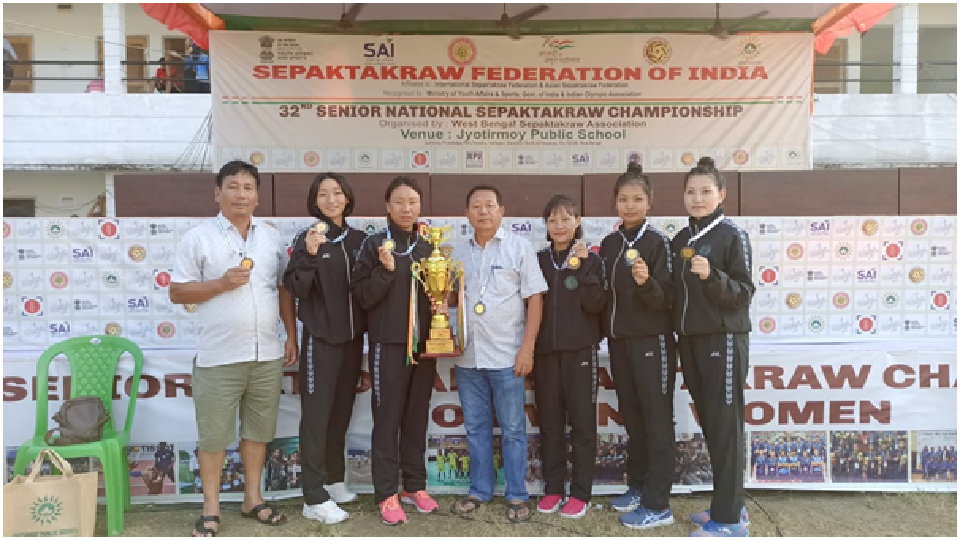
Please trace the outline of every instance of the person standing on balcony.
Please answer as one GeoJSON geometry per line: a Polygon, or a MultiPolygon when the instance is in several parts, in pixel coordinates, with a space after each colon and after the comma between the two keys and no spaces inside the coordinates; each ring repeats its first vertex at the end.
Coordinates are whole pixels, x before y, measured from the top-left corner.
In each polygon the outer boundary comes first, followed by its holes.
{"type": "MultiPolygon", "coordinates": [[[[221,213],[189,231],[178,245],[169,296],[173,304],[198,304],[201,331],[194,363],[192,382],[198,433],[198,456],[204,502],[202,515],[195,523],[193,536],[214,537],[219,530],[220,518],[219,492],[226,449],[235,441],[238,410],[240,421],[240,452],[245,471],[253,478],[259,478],[266,458],[266,444],[275,438],[283,367],[293,365],[297,359],[295,307],[294,297],[283,288],[281,278],[287,263],[287,252],[276,228],[253,216],[258,200],[259,176],[257,168],[237,159],[224,165],[217,174],[214,194],[221,213]],[[282,319],[287,337],[285,344],[280,342],[278,324],[282,319]]],[[[267,504],[262,497],[259,480],[245,483],[241,515],[267,525],[277,526],[286,522],[286,517],[267,504]]]]}
{"type": "Polygon", "coordinates": [[[167,63],[164,57],[160,57],[160,67],[157,69],[155,77],[155,89],[161,93],[181,93],[180,83],[178,80],[178,73],[174,66],[167,63]]]}
{"type": "Polygon", "coordinates": [[[185,59],[186,91],[189,93],[210,93],[211,89],[209,75],[209,58],[205,50],[192,43],[187,47],[185,59]]]}

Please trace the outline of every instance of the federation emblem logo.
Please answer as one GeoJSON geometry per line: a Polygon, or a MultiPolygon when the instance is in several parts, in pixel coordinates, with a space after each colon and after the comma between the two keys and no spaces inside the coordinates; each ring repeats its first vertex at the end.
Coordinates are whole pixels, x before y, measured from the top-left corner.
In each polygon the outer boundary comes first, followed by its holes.
{"type": "Polygon", "coordinates": [[[825,329],[826,325],[825,321],[822,317],[814,316],[809,319],[808,324],[808,329],[812,332],[817,334],[821,332],[825,329]]]}
{"type": "Polygon", "coordinates": [[[950,302],[950,292],[948,291],[943,292],[931,291],[931,310],[948,310],[950,302]]]}
{"type": "Polygon", "coordinates": [[[3,288],[8,289],[12,286],[13,282],[13,278],[12,274],[8,271],[3,271],[3,288]]]}
{"type": "Polygon", "coordinates": [[[759,322],[759,328],[763,333],[768,334],[772,333],[776,328],[776,320],[771,317],[763,317],[759,322]]]}
{"type": "Polygon", "coordinates": [[[792,260],[798,260],[802,258],[804,251],[803,245],[797,243],[793,243],[788,247],[786,252],[788,257],[792,260]]]}
{"type": "Polygon", "coordinates": [[[472,39],[465,37],[458,37],[451,41],[448,47],[448,55],[451,61],[460,66],[465,66],[470,64],[475,60],[477,53],[477,49],[475,44],[472,39]]]}
{"type": "Polygon", "coordinates": [[[58,239],[65,235],[66,230],[65,226],[61,221],[56,220],[49,223],[47,229],[47,233],[49,238],[54,239],[58,239]]]}
{"type": "Polygon", "coordinates": [[[169,271],[161,270],[154,270],[154,289],[157,290],[163,289],[169,287],[171,280],[171,275],[169,271]]]}
{"type": "Polygon", "coordinates": [[[743,165],[747,163],[749,159],[749,154],[745,150],[741,149],[734,152],[733,156],[733,160],[736,165],[743,165]]]}
{"type": "Polygon", "coordinates": [[[58,271],[51,274],[49,282],[53,288],[57,289],[61,289],[65,288],[68,284],[68,277],[63,271],[58,271]]]}
{"type": "Polygon", "coordinates": [[[882,304],[885,308],[892,309],[899,307],[900,299],[899,295],[894,292],[888,292],[883,295],[882,304]]]}
{"type": "Polygon", "coordinates": [[[38,317],[43,315],[42,302],[42,297],[39,297],[21,296],[22,316],[33,317],[38,317]]]}
{"type": "Polygon", "coordinates": [[[672,52],[672,47],[664,38],[656,37],[647,41],[643,49],[645,58],[652,64],[658,65],[666,63],[670,59],[672,52]]]}
{"type": "Polygon", "coordinates": [[[690,166],[694,163],[695,157],[692,152],[686,151],[681,156],[681,162],[686,166],[690,166]]]}
{"type": "Polygon", "coordinates": [[[256,167],[260,166],[266,161],[266,157],[264,153],[260,151],[253,151],[250,156],[250,163],[256,167]]]}
{"type": "Polygon", "coordinates": [[[925,278],[925,270],[919,267],[915,267],[910,270],[908,275],[911,282],[915,284],[918,284],[923,282],[925,278]]]}
{"type": "Polygon", "coordinates": [[[35,500],[30,511],[30,517],[35,524],[45,526],[54,523],[62,515],[62,504],[58,497],[51,495],[46,495],[35,500]]]}
{"type": "Polygon", "coordinates": [[[928,224],[926,220],[921,218],[913,220],[910,225],[910,232],[914,235],[919,236],[923,235],[927,232],[928,228],[928,224]]]}
{"type": "Polygon", "coordinates": [[[843,309],[847,308],[850,304],[850,295],[845,292],[839,292],[834,295],[832,300],[834,306],[839,309],[843,309]]]}
{"type": "Polygon", "coordinates": [[[117,323],[108,323],[105,327],[105,334],[112,336],[117,336],[121,335],[122,327],[117,323]]]}
{"type": "Polygon", "coordinates": [[[873,219],[866,219],[862,224],[861,228],[863,233],[867,236],[874,236],[879,230],[879,224],[877,220],[873,219]]]}
{"type": "Polygon", "coordinates": [[[303,158],[304,164],[308,167],[315,167],[319,165],[320,159],[319,154],[315,151],[309,151],[304,154],[303,158]]]}
{"type": "Polygon", "coordinates": [[[795,309],[799,308],[802,303],[802,296],[798,293],[789,293],[786,297],[785,301],[787,306],[791,309],[795,309]]]}
{"type": "Polygon", "coordinates": [[[857,334],[876,334],[876,327],[875,316],[871,315],[857,315],[857,334]]]}
{"type": "Polygon", "coordinates": [[[775,286],[779,284],[779,267],[760,267],[760,286],[775,286]]]}
{"type": "Polygon", "coordinates": [[[903,241],[883,241],[883,251],[882,260],[902,260],[903,241]]]}
{"type": "Polygon", "coordinates": [[[838,260],[848,260],[852,256],[853,250],[852,246],[848,243],[843,242],[838,245],[835,250],[835,255],[838,260]]]}
{"type": "Polygon", "coordinates": [[[130,247],[128,251],[128,255],[131,260],[135,262],[141,262],[145,260],[146,256],[146,250],[144,246],[139,245],[135,245],[130,247]]]}
{"type": "Polygon", "coordinates": [[[419,151],[415,150],[411,152],[411,162],[414,169],[424,169],[429,167],[429,151],[419,151]]]}
{"type": "Polygon", "coordinates": [[[120,277],[118,273],[114,271],[107,271],[103,273],[102,282],[106,288],[114,289],[119,288],[121,282],[120,277]]]}
{"type": "Polygon", "coordinates": [[[753,60],[758,57],[761,51],[761,44],[759,36],[744,36],[740,44],[740,54],[747,60],[753,60]]]}
{"type": "Polygon", "coordinates": [[[167,339],[173,337],[175,334],[175,327],[172,323],[168,322],[163,322],[158,325],[157,330],[157,335],[161,338],[167,339]]]}
{"type": "Polygon", "coordinates": [[[117,220],[111,219],[100,219],[98,223],[99,230],[98,234],[100,239],[115,239],[119,238],[119,226],[117,220]]]}

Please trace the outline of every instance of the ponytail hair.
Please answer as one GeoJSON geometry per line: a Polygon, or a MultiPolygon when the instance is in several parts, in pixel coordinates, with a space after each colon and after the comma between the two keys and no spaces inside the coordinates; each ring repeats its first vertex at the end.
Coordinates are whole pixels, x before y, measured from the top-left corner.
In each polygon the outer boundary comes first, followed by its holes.
{"type": "Polygon", "coordinates": [[[725,180],[716,167],[713,158],[705,156],[700,158],[696,166],[691,169],[686,175],[684,179],[684,187],[685,189],[689,180],[692,176],[700,175],[710,176],[716,186],[718,191],[725,190],[725,180]]]}

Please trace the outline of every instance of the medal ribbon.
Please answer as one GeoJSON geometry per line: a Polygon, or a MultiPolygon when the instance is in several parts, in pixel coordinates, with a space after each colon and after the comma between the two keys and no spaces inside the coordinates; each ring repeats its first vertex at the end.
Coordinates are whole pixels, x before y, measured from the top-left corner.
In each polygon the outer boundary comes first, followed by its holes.
{"type": "MultiPolygon", "coordinates": [[[[402,253],[400,253],[392,249],[391,252],[398,256],[406,256],[410,254],[416,246],[418,244],[420,235],[415,228],[411,234],[415,234],[416,239],[411,243],[406,251],[402,253]]],[[[392,235],[388,226],[385,230],[386,231],[387,239],[392,239],[392,235]]]]}
{"type": "Polygon", "coordinates": [[[555,260],[552,247],[548,248],[549,250],[550,258],[554,268],[558,271],[568,268],[569,261],[573,253],[573,249],[574,245],[572,243],[567,256],[564,261],[562,266],[558,266],[555,260]]]}
{"type": "MultiPolygon", "coordinates": [[[[216,218],[217,223],[221,233],[221,235],[228,248],[233,252],[231,253],[239,254],[240,258],[245,258],[245,250],[234,247],[233,242],[228,236],[225,228],[220,218],[220,213],[216,218]]],[[[252,220],[251,222],[251,231],[252,229],[252,220]]]]}
{"type": "Polygon", "coordinates": [[[695,242],[706,234],[720,223],[726,217],[722,213],[708,225],[695,235],[691,236],[691,237],[687,242],[687,246],[692,246],[695,242]]]}
{"type": "MultiPolygon", "coordinates": [[[[491,278],[492,278],[494,272],[494,268],[499,257],[499,247],[490,266],[490,271],[486,278],[483,282],[481,286],[478,299],[478,303],[482,303],[482,298],[491,278]]],[[[475,273],[479,274],[479,268],[476,262],[475,253],[475,242],[470,239],[471,249],[471,262],[475,273]]],[[[482,253],[481,255],[481,262],[482,260],[482,253]]]]}
{"type": "Polygon", "coordinates": [[[633,248],[633,246],[644,234],[649,224],[649,220],[645,220],[643,225],[637,234],[633,241],[628,241],[624,234],[622,229],[618,231],[626,244],[628,248],[633,248]]]}
{"type": "MultiPolygon", "coordinates": [[[[344,224],[343,231],[338,237],[332,240],[328,239],[328,243],[336,244],[342,241],[346,237],[349,232],[350,228],[345,222],[344,224]]],[[[317,227],[315,223],[314,228],[317,227]]],[[[322,223],[319,220],[318,223],[322,223]]]]}

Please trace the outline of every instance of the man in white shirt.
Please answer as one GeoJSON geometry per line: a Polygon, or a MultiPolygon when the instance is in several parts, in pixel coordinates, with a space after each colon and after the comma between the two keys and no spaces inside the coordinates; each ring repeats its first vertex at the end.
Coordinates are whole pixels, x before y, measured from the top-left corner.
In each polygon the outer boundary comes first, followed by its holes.
{"type": "Polygon", "coordinates": [[[529,521],[531,512],[526,503],[529,497],[526,489],[527,449],[525,407],[525,379],[533,367],[533,352],[542,317],[543,293],[549,289],[541,271],[533,245],[527,240],[500,227],[505,210],[498,189],[481,184],[468,193],[466,215],[475,232],[475,237],[456,244],[452,257],[464,264],[465,305],[458,307],[467,313],[467,346],[456,367],[456,378],[467,435],[471,484],[469,496],[457,502],[452,510],[457,514],[474,511],[481,502],[492,500],[494,484],[493,443],[494,411],[501,429],[508,517],[511,522],[529,521]]]}
{"type": "MultiPolygon", "coordinates": [[[[259,176],[256,167],[241,161],[232,161],[221,168],[216,179],[215,197],[220,207],[219,216],[204,222],[187,233],[178,245],[174,272],[169,291],[171,302],[179,304],[197,304],[201,329],[194,366],[192,383],[198,429],[198,457],[204,500],[203,514],[195,524],[194,536],[214,536],[220,523],[219,494],[226,448],[235,440],[238,409],[240,418],[240,453],[245,469],[258,476],[264,465],[266,446],[275,436],[283,367],[296,363],[297,353],[294,297],[282,288],[282,275],[287,263],[287,252],[276,228],[253,216],[258,200],[259,176]],[[278,322],[282,319],[286,332],[287,342],[281,345],[278,322]]],[[[287,518],[264,502],[258,482],[246,483],[241,515],[269,525],[281,525],[287,518]]]]}

